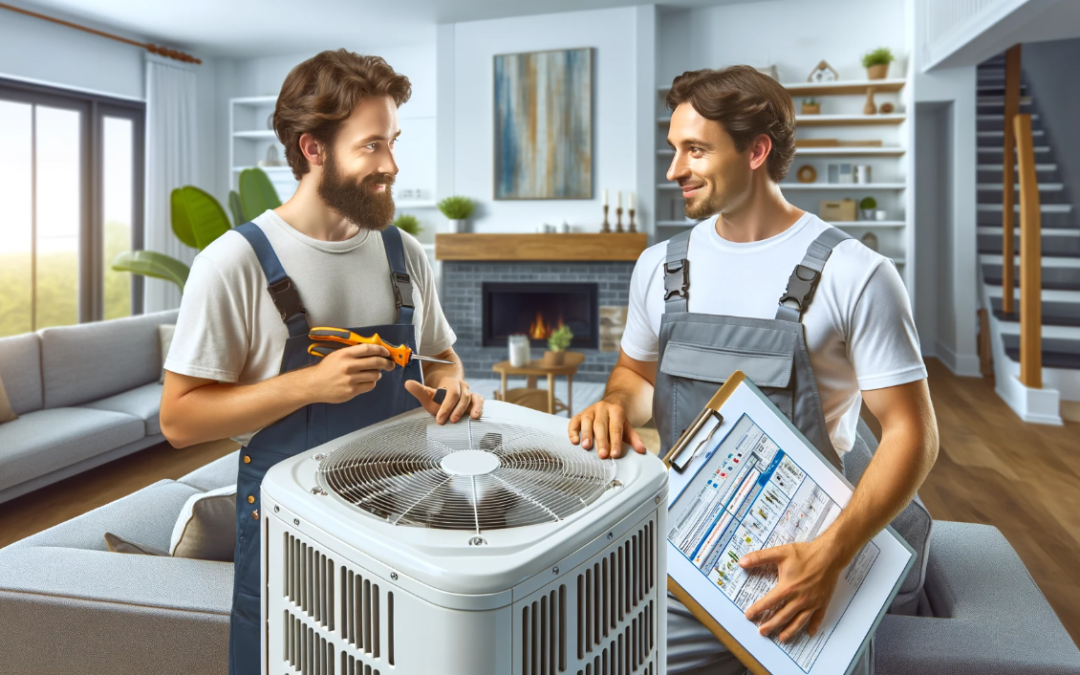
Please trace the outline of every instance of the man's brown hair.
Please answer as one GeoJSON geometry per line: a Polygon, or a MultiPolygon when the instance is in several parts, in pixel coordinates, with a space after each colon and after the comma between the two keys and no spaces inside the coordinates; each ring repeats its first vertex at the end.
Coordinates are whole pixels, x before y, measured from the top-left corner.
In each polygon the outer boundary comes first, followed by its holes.
{"type": "Polygon", "coordinates": [[[332,144],[341,122],[349,117],[363,98],[391,96],[399,108],[411,97],[411,85],[407,77],[395,72],[382,57],[361,55],[342,49],[334,51],[324,51],[294,67],[287,76],[278,97],[273,119],[274,129],[280,141],[284,144],[286,159],[297,180],[311,169],[299,146],[299,139],[305,133],[310,133],[323,144],[332,144]]]}
{"type": "Polygon", "coordinates": [[[680,104],[688,102],[703,117],[720,123],[733,140],[737,151],[742,153],[756,137],[762,134],[769,136],[772,142],[772,148],[766,161],[767,173],[773,181],[779,182],[786,176],[795,152],[795,111],[791,96],[779,83],[749,66],[737,65],[718,70],[706,69],[685,72],[675,79],[665,101],[673,111],[680,104]]]}

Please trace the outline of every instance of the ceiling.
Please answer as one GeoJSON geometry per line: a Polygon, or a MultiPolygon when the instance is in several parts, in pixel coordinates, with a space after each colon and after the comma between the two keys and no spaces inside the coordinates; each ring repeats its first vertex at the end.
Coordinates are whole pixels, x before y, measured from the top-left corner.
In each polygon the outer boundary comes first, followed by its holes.
{"type": "MultiPolygon", "coordinates": [[[[414,44],[434,39],[435,24],[635,5],[634,0],[405,0],[401,2],[377,2],[368,0],[187,0],[183,2],[152,2],[137,0],[16,0],[20,6],[59,18],[94,23],[96,28],[111,28],[157,43],[190,51],[197,56],[245,58],[268,55],[291,54],[340,46],[362,48],[414,44]]],[[[694,7],[743,3],[751,0],[673,0],[671,7],[694,7]]]]}

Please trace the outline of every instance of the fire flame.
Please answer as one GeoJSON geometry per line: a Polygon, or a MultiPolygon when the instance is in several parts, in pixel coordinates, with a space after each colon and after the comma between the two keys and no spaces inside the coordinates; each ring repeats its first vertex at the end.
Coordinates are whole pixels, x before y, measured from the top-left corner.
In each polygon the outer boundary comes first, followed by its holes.
{"type": "Polygon", "coordinates": [[[551,323],[545,320],[541,312],[538,311],[528,330],[528,334],[531,339],[541,340],[550,338],[555,329],[563,326],[563,319],[561,315],[559,318],[554,328],[551,323]]]}

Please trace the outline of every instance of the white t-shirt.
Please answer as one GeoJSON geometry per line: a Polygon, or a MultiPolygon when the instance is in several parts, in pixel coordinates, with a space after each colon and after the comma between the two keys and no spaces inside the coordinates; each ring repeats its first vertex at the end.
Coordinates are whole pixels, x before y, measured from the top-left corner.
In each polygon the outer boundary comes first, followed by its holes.
{"type": "MultiPolygon", "coordinates": [[[[195,257],[185,288],[173,339],[164,368],[179,374],[231,383],[252,384],[278,375],[288,331],[267,290],[267,279],[250,244],[240,233],[227,232],[195,257]]],[[[357,327],[395,323],[396,315],[390,271],[381,235],[364,229],[349,240],[331,242],[312,239],[293,228],[271,209],[253,221],[266,235],[287,274],[298,288],[310,326],[357,327]]],[[[402,231],[407,270],[411,278],[418,354],[435,355],[451,347],[456,338],[444,316],[435,289],[432,270],[420,243],[402,231]]],[[[234,438],[245,446],[255,431],[234,438]]]]}
{"type": "MultiPolygon", "coordinates": [[[[853,239],[838,243],[826,264],[812,301],[802,318],[811,364],[817,381],[828,431],[835,449],[842,455],[852,447],[862,402],[861,391],[894,386],[927,378],[907,292],[892,262],[853,239]]],[[[715,228],[715,216],[696,225],[691,233],[687,257],[690,262],[689,312],[697,313],[773,319],[792,270],[803,260],[808,247],[829,225],[808,212],[786,231],[762,241],[738,244],[721,238],[715,228]]],[[[630,358],[642,361],[658,361],[658,334],[665,306],[663,266],[667,242],[647,248],[640,257],[632,274],[627,324],[620,346],[630,358]]]]}

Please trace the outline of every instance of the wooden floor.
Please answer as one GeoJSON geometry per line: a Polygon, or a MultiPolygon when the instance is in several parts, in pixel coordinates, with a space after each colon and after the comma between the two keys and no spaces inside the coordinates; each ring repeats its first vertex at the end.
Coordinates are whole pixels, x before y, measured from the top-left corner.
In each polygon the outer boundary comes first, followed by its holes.
{"type": "MultiPolygon", "coordinates": [[[[1067,421],[1063,428],[1024,424],[994,392],[991,381],[956,377],[936,360],[926,363],[941,434],[941,451],[936,465],[920,492],[934,519],[994,524],[1015,548],[1073,638],[1080,643],[1080,423],[1067,421]]],[[[235,443],[223,441],[177,451],[166,445],[155,446],[0,506],[0,547],[113,500],[163,478],[176,478],[235,449],[235,443]]]]}

